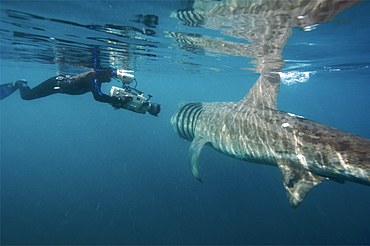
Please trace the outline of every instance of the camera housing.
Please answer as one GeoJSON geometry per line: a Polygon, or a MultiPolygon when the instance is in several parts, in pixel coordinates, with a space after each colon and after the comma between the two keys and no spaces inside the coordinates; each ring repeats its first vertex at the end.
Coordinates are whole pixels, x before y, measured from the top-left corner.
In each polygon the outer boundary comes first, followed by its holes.
{"type": "Polygon", "coordinates": [[[149,94],[147,99],[142,92],[134,88],[132,88],[128,86],[121,88],[114,86],[112,86],[110,90],[110,95],[111,97],[122,98],[131,98],[131,100],[130,101],[124,100],[123,99],[121,104],[115,104],[114,107],[118,108],[122,108],[138,113],[144,114],[147,112],[152,115],[157,116],[160,111],[160,105],[155,103],[152,103],[150,100],[151,96],[149,94]]]}

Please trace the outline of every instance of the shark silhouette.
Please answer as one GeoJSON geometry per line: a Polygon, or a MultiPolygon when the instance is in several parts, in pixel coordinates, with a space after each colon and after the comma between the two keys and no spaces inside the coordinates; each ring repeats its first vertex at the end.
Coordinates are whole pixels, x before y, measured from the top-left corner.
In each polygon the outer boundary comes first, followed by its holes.
{"type": "Polygon", "coordinates": [[[279,168],[281,172],[284,186],[290,203],[293,208],[297,208],[311,189],[325,180],[330,179],[342,183],[346,180],[370,186],[370,140],[353,134],[318,123],[293,114],[277,110],[276,101],[280,84],[280,75],[272,72],[261,75],[254,85],[240,102],[215,102],[211,103],[199,102],[184,103],[170,119],[174,129],[180,137],[192,142],[190,148],[190,164],[193,175],[201,182],[198,168],[198,160],[203,147],[207,145],[224,154],[244,161],[275,166],[279,168]]]}

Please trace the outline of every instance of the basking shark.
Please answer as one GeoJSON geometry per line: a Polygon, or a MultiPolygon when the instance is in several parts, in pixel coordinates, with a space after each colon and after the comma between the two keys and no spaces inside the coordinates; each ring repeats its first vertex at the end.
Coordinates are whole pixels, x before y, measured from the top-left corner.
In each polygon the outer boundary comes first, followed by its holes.
{"type": "Polygon", "coordinates": [[[290,205],[295,208],[299,206],[311,189],[325,180],[329,179],[342,183],[349,181],[370,186],[370,140],[353,134],[330,127],[277,109],[277,98],[280,86],[280,73],[284,65],[282,51],[292,33],[292,28],[301,28],[307,31],[314,29],[317,24],[331,21],[335,15],[362,1],[330,0],[294,1],[268,0],[252,0],[248,1],[230,0],[209,1],[201,0],[193,0],[193,7],[175,11],[171,16],[180,20],[186,25],[215,30],[234,38],[227,40],[217,37],[215,38],[199,34],[168,32],[169,36],[181,44],[187,50],[214,54],[214,53],[253,58],[254,68],[242,68],[254,71],[261,75],[242,100],[235,102],[192,102],[182,104],[171,118],[171,123],[179,136],[192,142],[190,148],[190,164],[193,175],[201,182],[198,167],[198,160],[203,147],[207,145],[224,154],[244,161],[275,166],[280,169],[290,205]]]}
{"type": "Polygon", "coordinates": [[[190,164],[193,175],[201,182],[198,167],[198,160],[203,147],[207,145],[224,154],[244,161],[275,166],[279,168],[281,172],[284,186],[290,203],[293,208],[298,207],[310,190],[328,178],[343,184],[345,180],[370,186],[370,140],[353,134],[318,123],[293,114],[278,110],[276,104],[280,81],[279,73],[267,73],[260,76],[254,85],[241,101],[235,102],[193,102],[182,104],[170,120],[178,136],[192,142],[190,148],[190,164]]]}

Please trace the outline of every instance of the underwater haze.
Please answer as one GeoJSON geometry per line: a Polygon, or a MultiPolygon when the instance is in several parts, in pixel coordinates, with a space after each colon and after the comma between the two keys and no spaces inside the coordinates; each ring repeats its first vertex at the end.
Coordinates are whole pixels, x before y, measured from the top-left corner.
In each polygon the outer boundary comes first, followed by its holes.
{"type": "MultiPolygon", "coordinates": [[[[231,0],[216,1],[186,0],[164,1],[16,1],[1,1],[0,85],[25,78],[31,88],[56,74],[77,74],[99,67],[134,70],[138,89],[153,96],[150,101],[160,104],[162,109],[158,117],[121,109],[115,110],[108,104],[95,101],[91,93],[76,96],[57,94],[30,101],[21,100],[18,90],[1,102],[1,245],[57,245],[188,244],[309,244],[370,244],[370,187],[350,182],[343,184],[329,180],[314,188],[296,210],[289,204],[278,168],[240,161],[206,147],[200,157],[200,172],[204,183],[198,182],[191,173],[188,160],[189,143],[177,136],[169,121],[180,103],[193,101],[208,102],[238,101],[243,98],[262,72],[270,71],[279,72],[282,79],[277,108],[370,139],[370,15],[370,1],[365,1],[337,10],[338,14],[326,20],[313,18],[306,23],[285,21],[280,11],[285,1],[248,1],[262,3],[258,8],[240,7],[231,0]],[[270,28],[263,23],[265,12],[281,21],[270,28]]],[[[118,80],[103,85],[103,91],[108,94],[110,85],[121,86],[118,80]]]]}

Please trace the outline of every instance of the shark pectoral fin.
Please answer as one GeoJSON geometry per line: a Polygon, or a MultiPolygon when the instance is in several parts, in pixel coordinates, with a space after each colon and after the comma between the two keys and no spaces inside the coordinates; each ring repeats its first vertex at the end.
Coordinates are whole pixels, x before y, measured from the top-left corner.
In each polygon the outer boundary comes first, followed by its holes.
{"type": "Polygon", "coordinates": [[[198,166],[198,162],[200,154],[205,144],[210,141],[203,139],[205,138],[201,137],[197,136],[199,137],[195,137],[192,142],[189,150],[190,164],[191,170],[195,178],[201,182],[203,182],[200,177],[199,175],[198,166]]]}
{"type": "Polygon", "coordinates": [[[288,164],[278,164],[279,168],[282,174],[283,182],[289,202],[293,208],[297,208],[301,203],[304,199],[310,190],[315,186],[319,184],[323,181],[327,179],[326,177],[320,176],[313,173],[301,167],[286,165],[288,164]]]}

